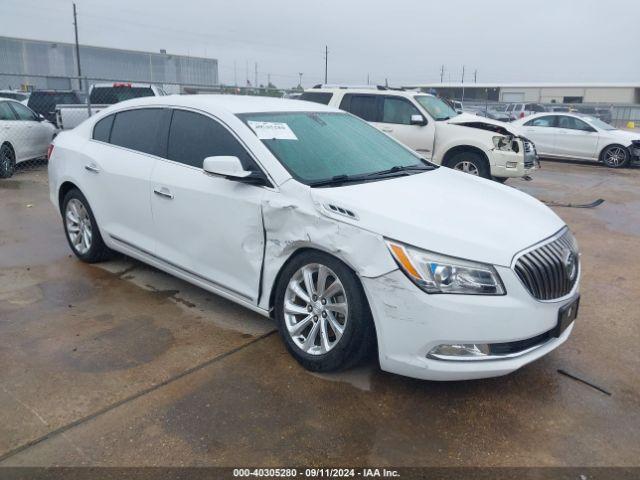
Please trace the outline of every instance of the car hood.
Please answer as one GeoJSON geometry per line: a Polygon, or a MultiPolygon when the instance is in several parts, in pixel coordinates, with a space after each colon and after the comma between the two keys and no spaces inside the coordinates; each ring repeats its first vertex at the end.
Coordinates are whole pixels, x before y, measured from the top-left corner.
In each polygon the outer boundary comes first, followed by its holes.
{"type": "Polygon", "coordinates": [[[565,224],[553,211],[534,198],[513,188],[445,168],[439,168],[434,171],[380,181],[330,188],[316,188],[311,190],[312,198],[323,214],[395,240],[434,252],[497,265],[510,266],[515,254],[559,231],[565,224]],[[331,212],[329,205],[353,212],[355,218],[331,212]]]}
{"type": "MultiPolygon", "coordinates": [[[[463,113],[446,121],[446,123],[453,125],[460,125],[472,128],[482,128],[482,125],[490,125],[504,129],[509,133],[516,136],[523,136],[522,133],[521,127],[513,124],[504,122],[497,120],[468,113],[463,113]]],[[[496,133],[490,132],[494,135],[496,133]]]]}
{"type": "Polygon", "coordinates": [[[626,142],[626,144],[630,144],[633,140],[640,140],[640,134],[636,132],[629,131],[623,130],[611,130],[611,131],[604,132],[618,139],[622,142],[626,142]]]}

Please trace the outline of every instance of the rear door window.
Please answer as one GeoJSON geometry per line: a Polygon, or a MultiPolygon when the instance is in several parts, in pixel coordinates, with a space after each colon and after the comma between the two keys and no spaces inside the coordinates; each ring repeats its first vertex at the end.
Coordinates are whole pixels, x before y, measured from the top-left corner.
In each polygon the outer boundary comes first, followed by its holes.
{"type": "Polygon", "coordinates": [[[381,122],[381,104],[382,96],[353,94],[346,94],[343,99],[340,105],[341,109],[351,113],[361,118],[366,121],[373,122],[381,122]]]}
{"type": "Polygon", "coordinates": [[[0,120],[13,120],[17,119],[13,111],[10,107],[7,102],[0,102],[0,120]]]}
{"type": "Polygon", "coordinates": [[[226,127],[209,117],[193,112],[174,109],[171,122],[167,150],[167,159],[198,168],[202,168],[204,159],[213,156],[234,156],[238,158],[245,170],[258,170],[247,151],[226,127]]]}
{"type": "Polygon", "coordinates": [[[147,108],[124,111],[116,114],[111,130],[110,143],[119,146],[127,148],[144,153],[155,155],[161,155],[163,153],[163,143],[160,133],[163,124],[164,116],[167,110],[159,108],[147,108]]]}
{"type": "Polygon", "coordinates": [[[533,119],[529,121],[524,124],[525,126],[542,127],[551,127],[555,126],[555,116],[544,116],[533,119]]]}
{"type": "Polygon", "coordinates": [[[309,101],[321,104],[328,105],[333,95],[331,92],[305,92],[301,95],[300,100],[309,101]]]}
{"type": "Polygon", "coordinates": [[[37,121],[38,117],[32,110],[20,103],[12,102],[10,106],[13,109],[19,120],[28,121],[37,121]]]}

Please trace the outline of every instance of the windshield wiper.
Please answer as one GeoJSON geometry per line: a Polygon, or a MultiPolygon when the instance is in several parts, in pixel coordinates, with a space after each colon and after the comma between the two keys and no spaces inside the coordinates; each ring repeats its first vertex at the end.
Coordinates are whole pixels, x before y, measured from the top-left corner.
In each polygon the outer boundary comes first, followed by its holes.
{"type": "Polygon", "coordinates": [[[348,176],[350,175],[340,174],[332,177],[328,179],[320,180],[309,183],[308,185],[312,187],[329,186],[338,185],[346,183],[353,182],[362,181],[368,178],[366,175],[348,176]]]}
{"type": "Polygon", "coordinates": [[[389,169],[368,174],[367,173],[367,177],[372,177],[397,173],[407,172],[414,171],[427,171],[435,169],[435,167],[426,163],[421,165],[401,166],[394,166],[389,169]]]}

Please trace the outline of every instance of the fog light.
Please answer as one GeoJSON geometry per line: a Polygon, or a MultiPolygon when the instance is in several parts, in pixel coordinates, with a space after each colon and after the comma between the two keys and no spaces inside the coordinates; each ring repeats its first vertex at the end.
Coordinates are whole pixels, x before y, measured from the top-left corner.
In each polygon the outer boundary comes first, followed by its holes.
{"type": "Polygon", "coordinates": [[[507,161],[506,164],[506,168],[510,168],[514,169],[517,168],[518,164],[518,162],[507,161]]]}
{"type": "Polygon", "coordinates": [[[434,348],[428,353],[427,357],[440,360],[469,360],[482,359],[490,354],[490,346],[487,344],[443,344],[434,348]]]}

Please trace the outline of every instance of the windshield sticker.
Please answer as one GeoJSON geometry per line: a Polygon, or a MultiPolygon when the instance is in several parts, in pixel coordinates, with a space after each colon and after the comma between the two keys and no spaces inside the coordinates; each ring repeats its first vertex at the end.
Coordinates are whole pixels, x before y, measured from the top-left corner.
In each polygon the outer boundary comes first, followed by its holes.
{"type": "Polygon", "coordinates": [[[286,123],[253,121],[248,121],[249,126],[256,134],[259,139],[264,140],[299,140],[294,133],[286,123]]]}

